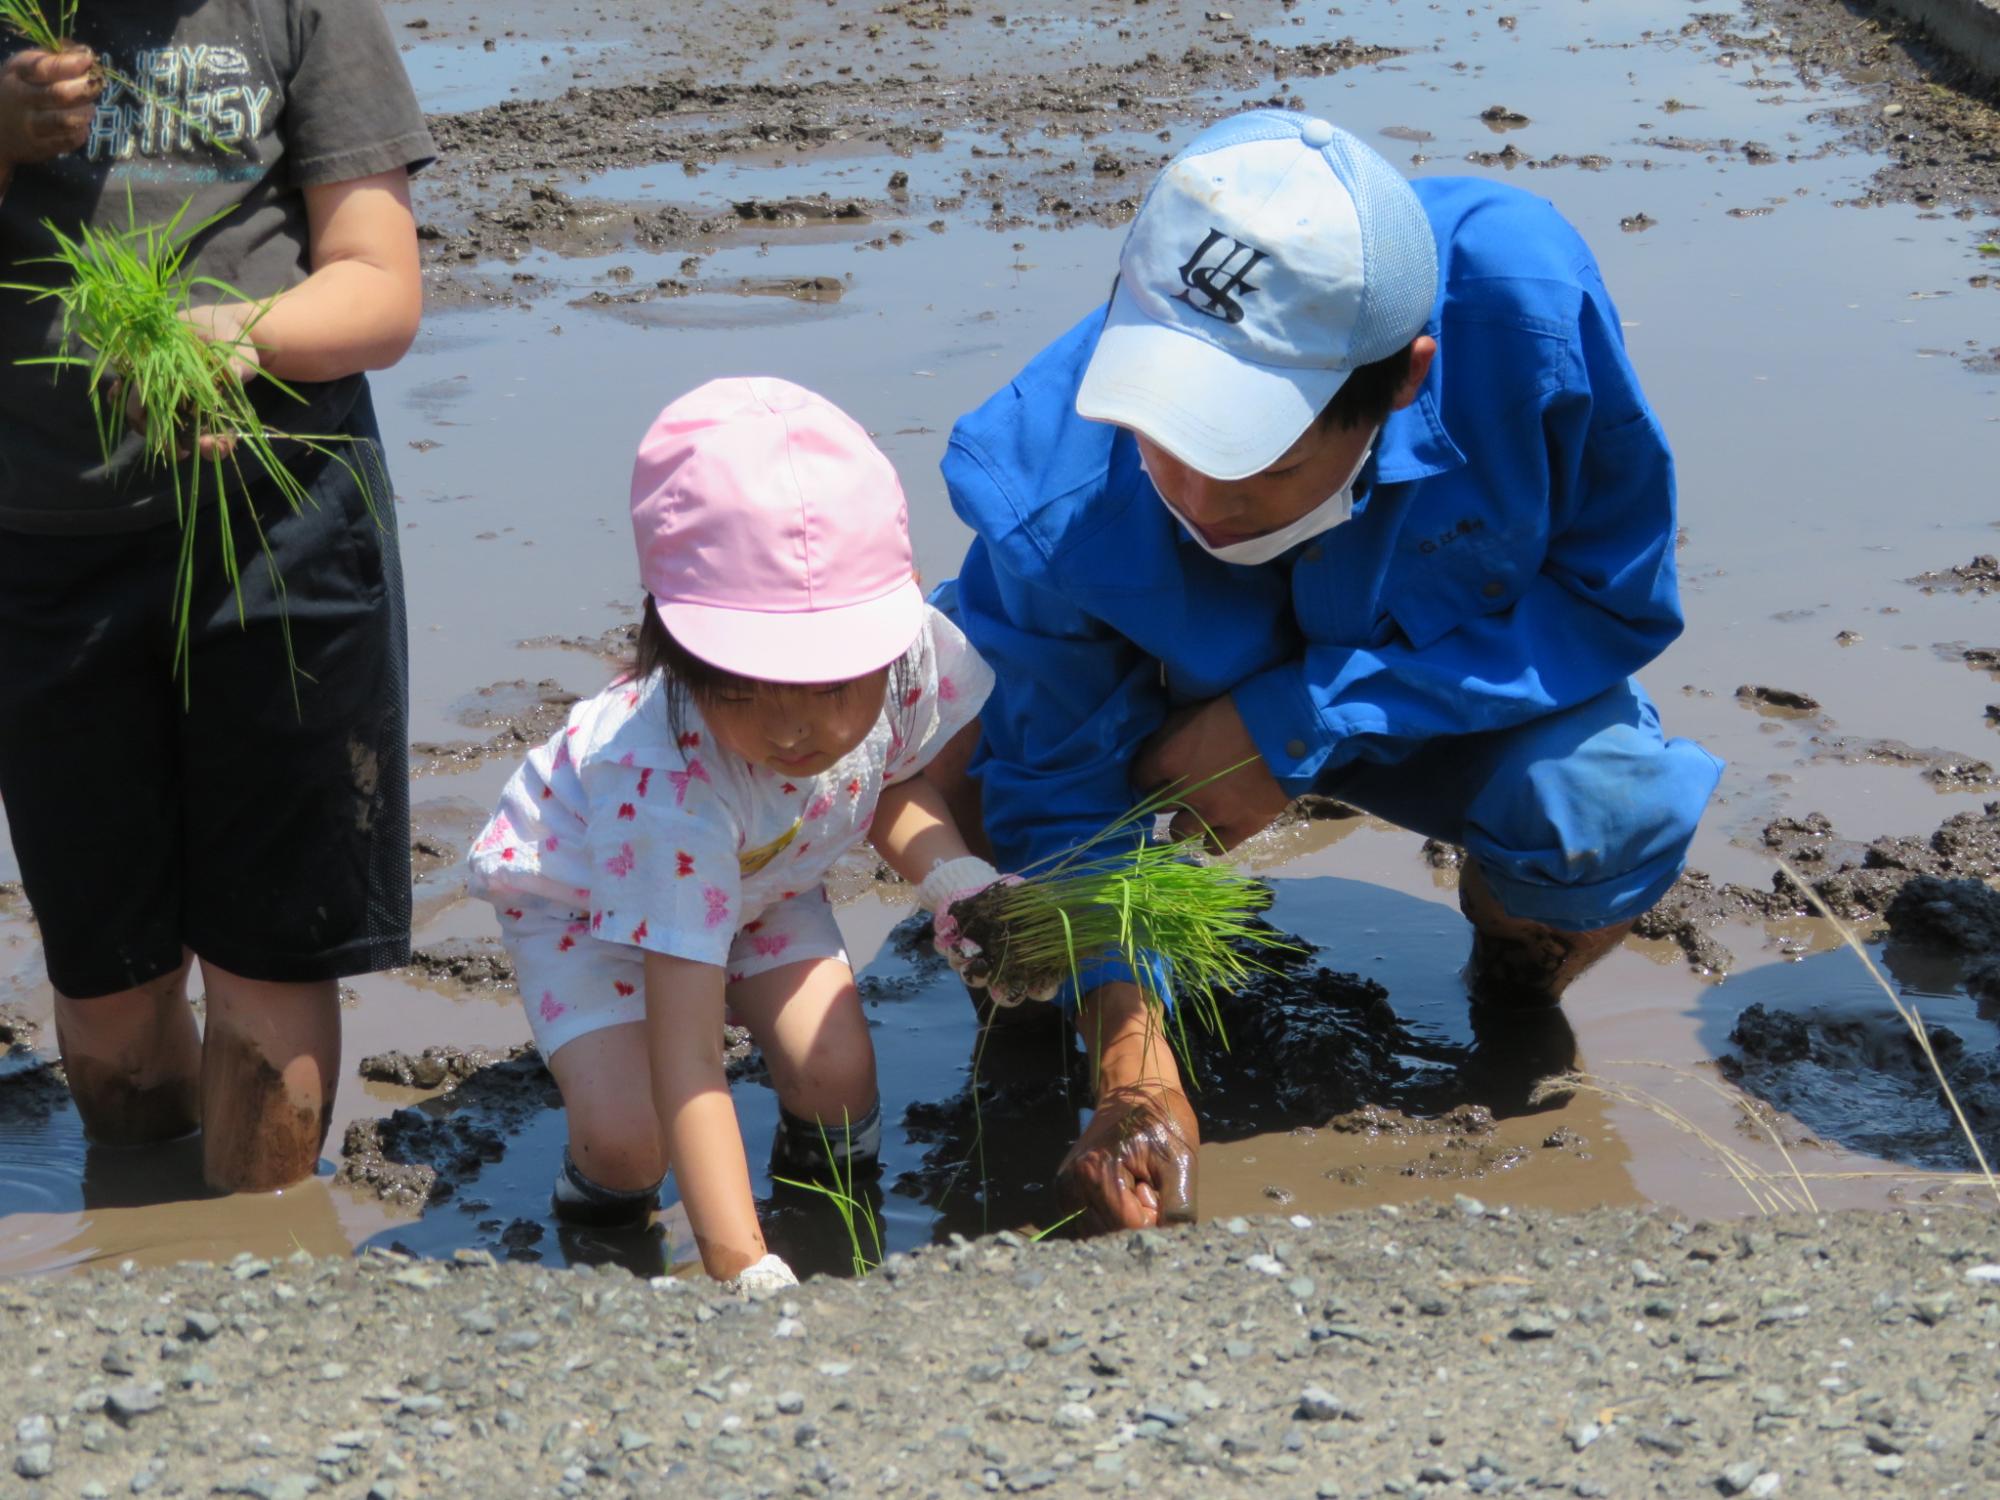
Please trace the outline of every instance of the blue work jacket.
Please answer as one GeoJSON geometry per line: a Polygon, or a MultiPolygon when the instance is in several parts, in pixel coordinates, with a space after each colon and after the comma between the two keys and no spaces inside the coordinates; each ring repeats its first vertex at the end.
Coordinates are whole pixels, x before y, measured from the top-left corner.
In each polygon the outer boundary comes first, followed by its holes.
{"type": "Polygon", "coordinates": [[[1675,486],[1671,452],[1627,358],[1618,317],[1587,245],[1545,200],[1486,180],[1435,178],[1414,181],[1438,242],[1440,291],[1428,328],[1439,350],[1416,402],[1390,416],[1358,481],[1353,517],[1268,564],[1230,565],[1206,554],[1153,490],[1128,431],[1078,417],[1074,397],[1098,336],[1100,308],[1042,351],[1009,385],[955,425],[942,466],[954,510],[976,533],[957,584],[958,622],[996,673],[977,761],[988,831],[1002,867],[1016,869],[1074,846],[1134,805],[1128,770],[1141,744],[1175,708],[1229,693],[1273,774],[1294,795],[1357,758],[1392,763],[1437,737],[1503,729],[1591,699],[1657,656],[1682,630],[1675,571],[1675,486]]]}

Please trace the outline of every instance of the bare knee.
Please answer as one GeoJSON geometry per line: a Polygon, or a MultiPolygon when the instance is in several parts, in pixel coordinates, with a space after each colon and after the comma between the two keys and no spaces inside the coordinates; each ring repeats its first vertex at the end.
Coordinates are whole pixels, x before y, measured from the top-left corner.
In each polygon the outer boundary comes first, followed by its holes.
{"type": "Polygon", "coordinates": [[[592,1182],[616,1191],[638,1191],[653,1188],[665,1174],[666,1164],[659,1123],[653,1106],[643,1023],[626,1023],[578,1035],[558,1048],[547,1060],[565,1102],[571,1161],[592,1182]]]}
{"type": "Polygon", "coordinates": [[[107,1145],[148,1144],[189,1134],[199,1123],[199,1037],[185,993],[186,967],[125,992],[79,1000],[57,994],[54,1027],[73,1097],[90,1140],[107,1145]]]}
{"type": "Polygon", "coordinates": [[[864,1024],[851,1026],[835,1024],[824,1027],[800,1056],[787,1058],[767,1057],[782,1108],[802,1120],[820,1122],[836,1135],[844,1121],[858,1120],[874,1107],[878,1095],[874,1050],[864,1024]]]}
{"type": "Polygon", "coordinates": [[[570,1102],[568,1106],[569,1151],[579,1171],[596,1184],[620,1192],[636,1192],[656,1187],[665,1175],[666,1165],[658,1124],[649,1107],[642,1110],[570,1102]]]}

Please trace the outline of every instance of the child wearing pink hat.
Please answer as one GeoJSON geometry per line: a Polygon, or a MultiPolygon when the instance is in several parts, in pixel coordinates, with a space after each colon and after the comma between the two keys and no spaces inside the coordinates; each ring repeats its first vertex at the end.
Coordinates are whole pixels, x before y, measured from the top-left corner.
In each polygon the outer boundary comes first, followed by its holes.
{"type": "Polygon", "coordinates": [[[754,1295],[795,1281],[762,1236],[721,1056],[725,1007],[760,1045],[783,1109],[776,1154],[809,1170],[825,1139],[865,1171],[879,1152],[880,1121],[872,1043],[822,879],[838,858],[865,838],[932,911],[999,878],[970,852],[923,767],[982,707],[993,678],[957,629],[924,601],[914,574],[904,498],[893,467],[856,423],[821,397],[778,379],[727,379],[705,385],[665,407],[639,446],[632,484],[632,515],[646,602],[633,671],[571,712],[565,727],[515,772],[470,858],[474,890],[496,905],[532,1030],[565,1098],[570,1135],[553,1207],[571,1222],[644,1224],[671,1165],[707,1272],[754,1295]]]}

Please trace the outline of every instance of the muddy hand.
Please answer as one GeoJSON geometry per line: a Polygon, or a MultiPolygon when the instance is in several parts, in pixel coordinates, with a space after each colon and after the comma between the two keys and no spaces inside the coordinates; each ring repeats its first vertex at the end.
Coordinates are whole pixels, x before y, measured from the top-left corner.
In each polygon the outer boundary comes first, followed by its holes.
{"type": "Polygon", "coordinates": [[[1020,876],[1003,875],[987,862],[970,856],[937,865],[918,889],[918,903],[933,913],[933,946],[969,989],[983,989],[994,1004],[1009,1008],[1029,999],[1047,1001],[1061,991],[1059,982],[1031,988],[1016,987],[994,979],[994,965],[978,943],[964,934],[954,911],[958,903],[972,899],[993,884],[1020,884],[1020,876]]]}
{"type": "Polygon", "coordinates": [[[1117,1089],[1101,1097],[1092,1119],[1057,1171],[1058,1187],[1065,1206],[1081,1213],[1086,1232],[1097,1233],[1192,1222],[1195,1216],[1195,1185],[1199,1129],[1187,1100],[1176,1088],[1136,1085],[1117,1089]]]}
{"type": "Polygon", "coordinates": [[[102,81],[95,71],[95,57],[88,49],[77,47],[56,54],[31,48],[17,53],[0,66],[0,177],[15,164],[44,162],[80,149],[87,141],[102,81]]]}

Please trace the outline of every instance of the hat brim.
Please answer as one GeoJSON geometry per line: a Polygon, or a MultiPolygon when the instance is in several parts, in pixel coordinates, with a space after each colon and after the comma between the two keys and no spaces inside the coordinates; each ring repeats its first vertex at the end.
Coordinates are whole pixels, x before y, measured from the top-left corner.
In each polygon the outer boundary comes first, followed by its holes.
{"type": "Polygon", "coordinates": [[[684,602],[655,602],[658,616],[680,645],[709,664],[743,677],[789,684],[837,682],[860,677],[891,664],[907,652],[921,631],[927,605],[914,577],[884,595],[857,604],[808,611],[763,612],[684,602]]]}
{"type": "Polygon", "coordinates": [[[1080,416],[1134,429],[1203,475],[1220,480],[1240,480],[1272,466],[1300,437],[1347,380],[1350,371],[1264,365],[1241,359],[1197,336],[1154,321],[1143,312],[1122,281],[1113,294],[1107,319],[1078,390],[1075,407],[1080,416]]]}

